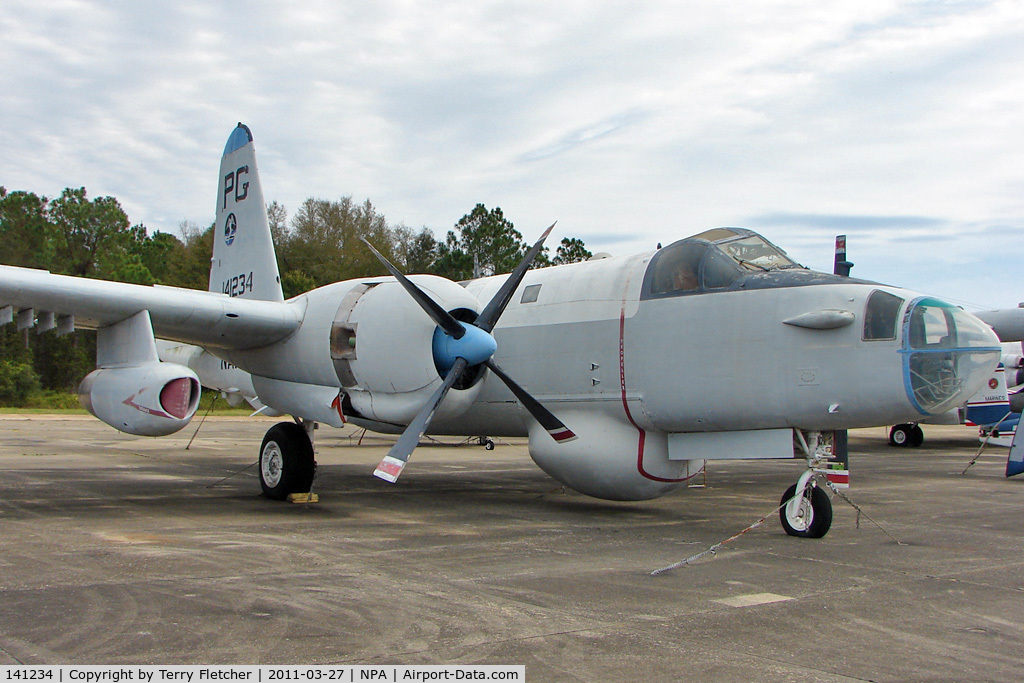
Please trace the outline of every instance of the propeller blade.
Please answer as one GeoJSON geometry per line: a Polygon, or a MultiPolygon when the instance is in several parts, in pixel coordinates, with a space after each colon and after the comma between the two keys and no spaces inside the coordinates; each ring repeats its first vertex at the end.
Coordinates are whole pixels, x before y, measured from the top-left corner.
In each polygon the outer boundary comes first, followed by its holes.
{"type": "Polygon", "coordinates": [[[439,305],[421,289],[413,283],[392,264],[363,237],[362,240],[395,278],[444,332],[455,339],[460,339],[465,333],[465,329],[461,323],[439,305]]]}
{"type": "Polygon", "coordinates": [[[428,428],[440,403],[467,366],[467,361],[459,357],[446,376],[442,384],[420,412],[408,426],[375,470],[373,475],[392,483],[396,482],[411,454],[418,444],[420,439],[428,428]]]}
{"type": "Polygon", "coordinates": [[[577,439],[577,435],[568,428],[553,414],[535,399],[522,387],[513,380],[491,359],[486,361],[486,366],[500,378],[529,412],[558,443],[565,443],[577,439]]]}
{"type": "Polygon", "coordinates": [[[487,305],[474,324],[488,333],[492,330],[534,260],[541,250],[545,240],[555,226],[554,222],[542,235],[529,251],[521,262],[509,276],[495,295],[487,305]]]}

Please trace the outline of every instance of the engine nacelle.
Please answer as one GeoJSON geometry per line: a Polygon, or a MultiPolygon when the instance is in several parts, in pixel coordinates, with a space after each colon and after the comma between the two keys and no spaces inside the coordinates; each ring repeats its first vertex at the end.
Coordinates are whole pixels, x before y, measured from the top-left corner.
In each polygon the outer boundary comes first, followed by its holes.
{"type": "Polygon", "coordinates": [[[661,432],[642,432],[625,421],[593,411],[560,411],[559,416],[573,427],[579,439],[559,444],[535,421],[530,425],[529,440],[530,455],[536,464],[549,475],[564,484],[584,494],[609,500],[645,500],[658,497],[675,489],[702,469],[704,460],[669,460],[666,434],[661,432]]]}
{"type": "MultiPolygon", "coordinates": [[[[363,417],[387,423],[406,424],[411,421],[443,381],[435,364],[432,343],[436,325],[396,281],[377,284],[362,291],[355,290],[339,307],[331,332],[331,349],[336,371],[354,409],[363,417]]],[[[409,277],[443,308],[466,320],[474,319],[480,308],[479,302],[457,283],[436,276],[416,275],[409,277]]],[[[479,376],[483,369],[470,369],[448,395],[437,411],[440,420],[463,413],[470,406],[480,388],[479,376]]]]}
{"type": "MultiPolygon", "coordinates": [[[[407,425],[442,384],[442,375],[434,361],[433,340],[436,324],[397,281],[381,277],[335,283],[307,292],[294,300],[294,305],[304,308],[303,323],[294,335],[270,347],[232,351],[225,357],[234,364],[252,373],[261,400],[275,409],[308,417],[322,414],[328,407],[336,412],[339,407],[351,417],[395,425],[407,425]],[[304,385],[341,388],[344,398],[338,407],[319,394],[294,390],[304,385]],[[269,388],[254,378],[261,377],[294,386],[269,388]]],[[[455,282],[431,275],[413,275],[408,277],[442,308],[464,321],[474,320],[481,307],[476,298],[455,282]]],[[[438,410],[438,421],[464,413],[481,388],[482,366],[470,368],[447,395],[438,410]]]]}
{"type": "Polygon", "coordinates": [[[92,415],[120,431],[141,436],[164,436],[178,431],[187,425],[196,411],[201,393],[201,388],[196,374],[188,368],[177,364],[158,362],[135,366],[97,369],[85,377],[78,389],[80,402],[92,415]]]}

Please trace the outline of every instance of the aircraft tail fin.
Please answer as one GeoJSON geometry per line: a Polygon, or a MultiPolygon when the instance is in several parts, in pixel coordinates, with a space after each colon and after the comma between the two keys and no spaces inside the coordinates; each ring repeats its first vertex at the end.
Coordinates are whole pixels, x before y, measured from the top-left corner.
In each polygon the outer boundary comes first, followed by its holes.
{"type": "Polygon", "coordinates": [[[256,162],[252,134],[246,125],[239,123],[228,139],[221,159],[213,253],[208,290],[251,299],[283,301],[279,271],[256,162]]]}
{"type": "Polygon", "coordinates": [[[997,427],[1011,412],[1005,377],[1005,369],[1001,363],[987,384],[974,396],[968,400],[965,417],[968,425],[987,427],[997,427]]]}
{"type": "Polygon", "coordinates": [[[1021,435],[1024,429],[1017,429],[1012,442],[1007,462],[1005,476],[1010,477],[1019,474],[1024,473],[1024,439],[1021,435]]]}

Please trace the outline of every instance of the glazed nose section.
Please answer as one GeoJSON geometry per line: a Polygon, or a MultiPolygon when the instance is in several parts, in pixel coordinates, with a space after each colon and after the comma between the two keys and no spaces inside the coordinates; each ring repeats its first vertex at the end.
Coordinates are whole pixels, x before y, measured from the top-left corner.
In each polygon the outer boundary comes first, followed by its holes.
{"type": "Polygon", "coordinates": [[[999,339],[985,323],[962,309],[936,299],[921,298],[912,302],[908,313],[904,318],[902,355],[905,386],[912,404],[923,414],[930,415],[942,413],[964,402],[980,390],[983,385],[992,375],[999,361],[1001,350],[999,339]]]}

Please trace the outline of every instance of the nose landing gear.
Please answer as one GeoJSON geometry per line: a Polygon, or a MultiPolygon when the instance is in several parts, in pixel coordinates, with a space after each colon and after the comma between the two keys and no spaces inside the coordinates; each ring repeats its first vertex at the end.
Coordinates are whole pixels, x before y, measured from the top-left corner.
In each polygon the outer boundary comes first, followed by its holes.
{"type": "Polygon", "coordinates": [[[830,497],[817,484],[817,475],[828,478],[830,483],[848,481],[846,453],[846,433],[840,430],[827,435],[814,431],[804,432],[796,428],[794,432],[796,452],[802,452],[806,459],[807,467],[796,483],[788,488],[782,498],[779,511],[781,524],[788,535],[805,538],[820,538],[826,535],[832,523],[833,513],[830,497]],[[835,458],[837,463],[842,463],[842,470],[831,469],[829,462],[835,458]]]}
{"type": "Polygon", "coordinates": [[[814,482],[815,470],[807,469],[798,482],[790,486],[783,495],[781,501],[784,505],[779,511],[781,524],[788,535],[805,538],[822,538],[830,528],[833,515],[832,504],[827,494],[814,482]]]}

